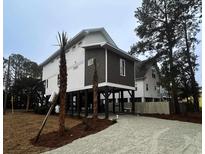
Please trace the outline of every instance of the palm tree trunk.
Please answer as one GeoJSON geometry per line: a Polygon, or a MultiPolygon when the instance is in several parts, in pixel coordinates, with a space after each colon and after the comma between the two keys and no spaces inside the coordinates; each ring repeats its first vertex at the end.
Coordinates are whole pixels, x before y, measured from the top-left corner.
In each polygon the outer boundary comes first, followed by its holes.
{"type": "Polygon", "coordinates": [[[59,89],[60,93],[60,106],[59,123],[59,133],[61,136],[64,135],[65,129],[65,105],[66,97],[67,81],[67,70],[66,63],[65,52],[66,48],[65,48],[67,44],[67,40],[66,33],[63,32],[61,36],[59,33],[59,38],[60,52],[60,64],[59,68],[60,72],[60,85],[59,89]]]}
{"type": "Polygon", "coordinates": [[[96,119],[97,119],[98,111],[98,79],[97,70],[96,66],[97,68],[96,63],[96,58],[94,61],[94,68],[93,83],[93,118],[96,119]]]}

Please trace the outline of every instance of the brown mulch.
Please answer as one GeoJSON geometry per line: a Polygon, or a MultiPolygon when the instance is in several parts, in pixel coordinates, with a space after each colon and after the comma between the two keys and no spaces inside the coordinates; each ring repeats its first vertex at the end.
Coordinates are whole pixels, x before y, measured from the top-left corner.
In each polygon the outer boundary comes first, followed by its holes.
{"type": "Polygon", "coordinates": [[[164,114],[139,114],[143,116],[154,117],[164,119],[172,120],[176,120],[185,122],[189,122],[202,124],[202,113],[192,113],[188,112],[190,113],[178,114],[172,114],[168,115],[164,114]]]}
{"type": "Polygon", "coordinates": [[[109,120],[105,119],[97,119],[89,118],[87,119],[83,119],[83,122],[75,126],[70,129],[67,129],[64,135],[62,136],[59,135],[59,132],[55,131],[54,131],[41,135],[39,141],[36,143],[34,143],[35,139],[36,138],[34,138],[30,140],[32,144],[36,146],[40,146],[52,148],[56,148],[72,142],[73,141],[79,138],[81,138],[91,134],[94,134],[108,127],[113,124],[113,122],[109,120]]]}

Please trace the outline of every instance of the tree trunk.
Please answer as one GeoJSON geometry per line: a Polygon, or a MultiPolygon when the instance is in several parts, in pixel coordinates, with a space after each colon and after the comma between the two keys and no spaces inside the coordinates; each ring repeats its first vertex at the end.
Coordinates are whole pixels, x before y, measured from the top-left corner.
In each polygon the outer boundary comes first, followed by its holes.
{"type": "Polygon", "coordinates": [[[31,96],[27,95],[27,101],[26,112],[28,112],[30,103],[30,97],[31,96]]]}
{"type": "Polygon", "coordinates": [[[188,67],[191,75],[191,84],[192,94],[194,101],[194,110],[195,112],[199,112],[199,106],[198,93],[197,84],[195,78],[195,74],[192,66],[190,53],[190,49],[187,36],[187,32],[186,21],[184,24],[184,33],[186,44],[186,49],[185,53],[187,58],[188,63],[188,67]]]}
{"type": "Polygon", "coordinates": [[[169,62],[170,70],[169,74],[170,72],[171,82],[171,92],[172,102],[174,106],[175,112],[175,113],[179,113],[179,108],[177,92],[176,86],[175,77],[173,71],[174,73],[173,57],[173,41],[174,39],[172,35],[170,34],[174,33],[172,31],[172,27],[169,25],[168,20],[167,12],[166,9],[167,11],[166,1],[164,1],[165,17],[165,21],[166,35],[168,43],[167,42],[168,46],[169,54],[168,52],[169,62]]]}
{"type": "Polygon", "coordinates": [[[94,61],[94,68],[93,83],[93,118],[96,119],[97,119],[98,111],[98,79],[97,70],[96,66],[97,68],[96,63],[96,58],[94,61]]]}
{"type": "Polygon", "coordinates": [[[80,116],[80,110],[81,106],[80,101],[80,91],[78,91],[77,94],[77,99],[76,97],[77,105],[77,112],[79,118],[80,116]]]}
{"type": "Polygon", "coordinates": [[[174,106],[174,111],[175,113],[179,113],[180,112],[179,110],[179,106],[177,92],[176,84],[174,75],[173,71],[174,73],[173,62],[173,58],[172,54],[173,52],[171,47],[170,49],[169,60],[170,68],[171,84],[171,99],[174,106]]]}
{"type": "Polygon", "coordinates": [[[12,110],[12,115],[14,112],[14,104],[13,106],[14,102],[14,96],[11,96],[11,100],[12,110]]]}
{"type": "Polygon", "coordinates": [[[59,89],[60,95],[60,106],[59,123],[59,135],[64,135],[65,131],[65,107],[66,97],[67,81],[67,71],[66,62],[65,53],[67,42],[66,32],[65,34],[63,31],[62,36],[61,36],[59,32],[60,49],[60,64],[59,68],[60,72],[60,85],[59,89]]]}
{"type": "Polygon", "coordinates": [[[9,55],[8,64],[7,73],[6,82],[5,93],[4,106],[3,111],[4,109],[3,113],[5,114],[6,112],[8,97],[8,91],[9,83],[10,69],[10,57],[9,55]]]}
{"type": "Polygon", "coordinates": [[[3,112],[4,116],[6,113],[6,109],[8,96],[7,92],[6,91],[4,97],[5,97],[4,99],[4,103],[3,106],[4,104],[3,108],[3,112]]]}

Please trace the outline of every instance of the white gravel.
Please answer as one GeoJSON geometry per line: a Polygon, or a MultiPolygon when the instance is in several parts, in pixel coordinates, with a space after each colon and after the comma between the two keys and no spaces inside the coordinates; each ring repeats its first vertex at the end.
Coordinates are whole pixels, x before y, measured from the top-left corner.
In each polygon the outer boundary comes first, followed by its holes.
{"type": "Polygon", "coordinates": [[[198,124],[183,122],[167,120],[146,117],[127,115],[120,115],[117,123],[102,131],[96,134],[92,135],[76,140],[71,143],[57,149],[49,151],[44,154],[94,154],[119,154],[123,153],[140,154],[179,154],[183,153],[188,154],[198,154],[202,153],[202,125],[198,124]]]}

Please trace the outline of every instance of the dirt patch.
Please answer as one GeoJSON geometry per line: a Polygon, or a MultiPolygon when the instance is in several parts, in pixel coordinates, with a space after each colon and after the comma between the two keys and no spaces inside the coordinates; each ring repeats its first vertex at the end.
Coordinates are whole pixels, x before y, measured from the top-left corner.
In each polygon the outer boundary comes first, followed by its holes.
{"type": "MultiPolygon", "coordinates": [[[[28,113],[22,112],[18,112],[15,110],[13,115],[11,112],[7,112],[3,117],[3,146],[3,150],[5,154],[7,153],[24,154],[30,153],[33,154],[41,153],[47,151],[51,150],[54,148],[42,147],[37,147],[30,143],[30,139],[35,138],[45,117],[45,115],[40,115],[32,113],[32,112],[28,113]]],[[[59,117],[56,115],[50,115],[44,128],[41,135],[58,130],[58,123],[59,117]]],[[[66,116],[65,121],[66,128],[67,127],[71,128],[83,122],[81,121],[83,120],[73,117],[66,116]]]]}
{"type": "Polygon", "coordinates": [[[202,113],[187,113],[183,114],[172,114],[168,115],[162,114],[139,114],[143,116],[154,117],[164,119],[172,120],[176,120],[180,121],[189,122],[202,124],[202,113]]]}
{"type": "Polygon", "coordinates": [[[79,138],[81,138],[91,134],[94,134],[108,127],[113,124],[113,122],[109,120],[105,119],[97,119],[89,118],[87,119],[83,119],[83,122],[67,130],[63,136],[60,136],[58,132],[56,131],[50,132],[46,134],[41,135],[39,141],[36,143],[34,143],[35,139],[36,138],[34,138],[30,140],[33,145],[37,146],[41,146],[51,148],[56,148],[72,142],[73,141],[79,138]]]}

